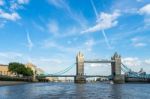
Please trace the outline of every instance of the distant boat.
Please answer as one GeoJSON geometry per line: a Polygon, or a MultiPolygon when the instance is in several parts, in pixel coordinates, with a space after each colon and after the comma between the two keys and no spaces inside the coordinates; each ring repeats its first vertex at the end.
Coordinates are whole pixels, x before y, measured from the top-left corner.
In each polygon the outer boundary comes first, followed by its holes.
{"type": "Polygon", "coordinates": [[[112,81],[110,81],[110,84],[114,84],[114,82],[112,81]]]}

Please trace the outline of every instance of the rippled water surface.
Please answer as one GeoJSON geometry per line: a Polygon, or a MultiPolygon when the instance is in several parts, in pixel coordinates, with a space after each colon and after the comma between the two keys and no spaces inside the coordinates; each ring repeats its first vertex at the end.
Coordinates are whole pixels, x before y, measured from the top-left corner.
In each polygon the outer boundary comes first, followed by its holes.
{"type": "Polygon", "coordinates": [[[83,84],[65,83],[33,83],[29,84],[19,85],[10,86],[6,86],[0,87],[0,99],[150,99],[150,84],[113,84],[115,85],[100,83],[91,83],[83,84]]]}

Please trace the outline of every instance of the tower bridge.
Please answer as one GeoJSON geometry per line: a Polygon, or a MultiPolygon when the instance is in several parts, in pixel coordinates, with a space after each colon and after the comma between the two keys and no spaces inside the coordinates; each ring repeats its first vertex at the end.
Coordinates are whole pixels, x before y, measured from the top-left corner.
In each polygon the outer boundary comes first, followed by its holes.
{"type": "Polygon", "coordinates": [[[71,69],[72,69],[73,66],[70,66],[64,70],[56,73],[54,74],[43,75],[42,77],[74,77],[74,82],[77,83],[86,83],[86,78],[91,77],[105,77],[110,78],[110,76],[94,75],[85,75],[84,70],[84,64],[87,63],[85,64],[90,63],[107,63],[111,64],[111,77],[115,84],[116,83],[124,83],[124,76],[121,75],[121,56],[116,53],[112,56],[110,60],[103,59],[101,60],[86,60],[84,59],[84,55],[80,52],[79,52],[76,57],[76,61],[75,66],[76,64],[76,75],[61,75],[67,72],[71,69]]]}
{"type": "Polygon", "coordinates": [[[135,72],[130,69],[121,62],[121,56],[116,53],[112,56],[110,60],[103,59],[101,60],[86,60],[84,59],[84,55],[80,52],[79,52],[76,57],[76,62],[72,65],[63,70],[53,74],[50,74],[39,76],[36,77],[74,77],[74,82],[77,83],[86,83],[86,78],[93,77],[103,77],[110,78],[112,79],[114,83],[124,83],[126,79],[138,81],[146,81],[150,82],[150,74],[142,73],[135,72]],[[97,64],[106,63],[111,64],[111,74],[110,76],[96,75],[85,75],[84,70],[84,64],[88,64],[86,63],[99,63],[97,64]],[[74,67],[75,64],[76,66],[76,75],[62,75],[64,74],[70,70],[74,67]],[[126,75],[122,75],[121,72],[122,70],[125,74],[126,75]]]}
{"type": "Polygon", "coordinates": [[[84,60],[84,55],[80,52],[79,52],[76,57],[76,70],[75,83],[85,83],[86,81],[86,75],[84,75],[84,64],[87,63],[110,63],[111,65],[111,73],[112,79],[114,82],[115,83],[124,83],[124,76],[121,75],[121,56],[116,53],[111,57],[111,60],[84,60]]]}

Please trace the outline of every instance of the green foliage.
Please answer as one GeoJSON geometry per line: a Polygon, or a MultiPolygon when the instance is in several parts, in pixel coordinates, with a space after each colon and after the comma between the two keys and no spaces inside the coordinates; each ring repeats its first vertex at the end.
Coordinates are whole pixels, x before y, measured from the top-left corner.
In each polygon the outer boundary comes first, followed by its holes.
{"type": "Polygon", "coordinates": [[[22,74],[24,76],[32,76],[33,75],[33,71],[31,70],[32,69],[27,67],[27,69],[24,64],[19,63],[15,62],[13,62],[8,64],[10,65],[8,67],[9,71],[19,74],[22,74]]]}
{"type": "Polygon", "coordinates": [[[28,76],[32,76],[33,74],[33,70],[32,72],[31,68],[27,67],[26,70],[25,75],[28,76]]]}

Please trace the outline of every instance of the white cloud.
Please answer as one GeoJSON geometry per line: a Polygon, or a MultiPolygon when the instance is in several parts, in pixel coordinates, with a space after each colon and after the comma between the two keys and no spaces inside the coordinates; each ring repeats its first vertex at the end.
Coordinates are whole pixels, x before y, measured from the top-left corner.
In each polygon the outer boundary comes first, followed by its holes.
{"type": "MultiPolygon", "coordinates": [[[[79,32],[80,32],[80,28],[79,27],[71,26],[72,27],[68,27],[65,29],[61,29],[61,31],[59,31],[59,34],[61,35],[57,35],[58,38],[67,37],[80,35],[79,32]]],[[[61,28],[60,26],[59,28],[61,28]]]]}
{"type": "Polygon", "coordinates": [[[135,37],[131,39],[131,43],[132,41],[131,45],[133,45],[135,47],[143,47],[147,46],[147,43],[142,42],[146,40],[145,39],[141,37],[135,37]]]}
{"type": "Polygon", "coordinates": [[[57,22],[53,20],[51,21],[47,24],[47,25],[49,32],[55,35],[57,35],[59,32],[59,27],[57,22]]]}
{"type": "Polygon", "coordinates": [[[90,39],[85,42],[85,47],[87,50],[88,51],[92,51],[93,47],[96,43],[93,39],[90,39]]]}
{"type": "Polygon", "coordinates": [[[85,70],[84,68],[86,75],[110,75],[111,73],[111,64],[102,64],[94,63],[96,64],[93,63],[91,64],[85,64],[85,68],[84,66],[85,70]]]}
{"type": "Polygon", "coordinates": [[[150,4],[148,4],[146,5],[140,9],[139,8],[139,13],[142,14],[146,15],[150,15],[150,4]]]}
{"type": "Polygon", "coordinates": [[[135,0],[138,2],[142,2],[144,0],[135,0]]]}
{"type": "MultiPolygon", "coordinates": [[[[41,43],[42,48],[50,49],[54,49],[53,48],[57,51],[61,52],[62,53],[68,53],[66,54],[71,53],[78,53],[76,52],[81,51],[79,49],[81,48],[77,47],[71,46],[73,47],[69,46],[66,46],[58,43],[52,40],[43,40],[45,41],[41,43]]],[[[80,47],[81,47],[81,46],[80,45],[80,47]]],[[[85,48],[84,47],[84,49],[85,49],[85,48]]]]}
{"type": "Polygon", "coordinates": [[[110,68],[111,65],[110,64],[100,63],[102,64],[98,63],[100,64],[96,63],[92,63],[88,65],[92,67],[96,67],[109,66],[110,68]]]}
{"type": "MultiPolygon", "coordinates": [[[[108,38],[104,30],[105,29],[102,29],[102,33],[104,37],[106,43],[109,49],[110,48],[111,49],[113,47],[110,46],[108,38]]],[[[94,0],[91,0],[91,4],[92,6],[97,19],[98,21],[99,19],[99,18],[97,10],[93,1],[94,0]]],[[[80,32],[83,33],[84,33],[84,31],[80,32]]],[[[85,32],[86,32],[86,31],[85,30],[85,32]]]]}
{"type": "Polygon", "coordinates": [[[16,52],[0,52],[0,64],[8,64],[10,62],[18,62],[18,61],[22,62],[22,58],[23,54],[16,52]]]}
{"type": "Polygon", "coordinates": [[[137,72],[142,68],[144,68],[142,69],[148,73],[150,72],[150,59],[141,59],[137,57],[125,57],[127,58],[122,58],[122,63],[128,67],[128,68],[132,69],[132,70],[137,72]]]}
{"type": "MultiPolygon", "coordinates": [[[[41,43],[42,48],[51,49],[55,49],[57,51],[69,54],[72,53],[70,54],[75,53],[76,53],[80,51],[89,53],[90,52],[92,51],[94,45],[98,43],[100,43],[95,41],[91,39],[90,39],[84,42],[82,42],[81,41],[80,46],[76,46],[76,44],[74,45],[67,45],[61,44],[51,39],[46,39],[48,40],[43,40],[45,41],[41,43]]],[[[67,44],[67,41],[66,42],[67,44]]]]}
{"type": "MultiPolygon", "coordinates": [[[[149,66],[150,66],[150,59],[141,59],[137,57],[125,57],[123,58],[122,59],[122,63],[129,68],[130,68],[134,71],[137,71],[141,69],[139,68],[144,68],[145,71],[147,69],[149,71],[150,71],[150,67],[147,68],[146,65],[149,66]]],[[[97,68],[95,67],[101,67],[106,66],[107,67],[111,67],[111,64],[104,64],[106,63],[102,64],[93,63],[89,64],[88,65],[88,66],[93,67],[97,68]]]]}
{"type": "Polygon", "coordinates": [[[19,0],[15,1],[10,1],[10,9],[9,7],[10,11],[14,11],[18,9],[23,9],[24,8],[23,4],[24,5],[29,3],[29,0],[19,0]]]}
{"type": "Polygon", "coordinates": [[[18,3],[21,4],[28,4],[29,2],[29,0],[18,0],[18,3]]]}
{"type": "Polygon", "coordinates": [[[0,28],[4,27],[4,23],[0,23],[0,28]]]}
{"type": "MultiPolygon", "coordinates": [[[[5,21],[5,23],[8,21],[15,21],[21,19],[21,17],[17,11],[19,9],[25,8],[24,7],[24,5],[29,3],[29,0],[8,0],[7,2],[4,0],[0,0],[0,6],[2,6],[2,8],[0,8],[0,20],[5,21]],[[5,4],[5,3],[7,3],[6,7],[5,4]]],[[[4,22],[3,24],[1,23],[0,22],[0,27],[3,27],[4,26],[4,22]]]]}
{"type": "Polygon", "coordinates": [[[76,26],[76,24],[72,26],[72,25],[70,26],[69,24],[69,28],[68,26],[66,30],[65,28],[62,29],[61,25],[59,25],[57,21],[53,20],[55,21],[53,22],[49,21],[51,22],[47,24],[47,25],[49,32],[53,33],[55,37],[59,37],[58,38],[62,37],[66,37],[74,35],[81,35],[80,32],[82,30],[87,27],[88,22],[87,21],[83,14],[82,14],[80,10],[79,13],[78,13],[72,9],[69,5],[69,3],[65,0],[48,0],[48,3],[54,6],[59,9],[64,11],[66,14],[68,18],[72,19],[72,21],[78,24],[80,24],[76,26]],[[61,31],[58,30],[61,28],[61,31]]]}
{"type": "Polygon", "coordinates": [[[150,59],[146,59],[145,62],[146,64],[150,65],[150,59]]]}
{"type": "Polygon", "coordinates": [[[93,39],[89,39],[89,40],[85,42],[85,45],[89,46],[93,46],[95,43],[93,39]]]}
{"type": "Polygon", "coordinates": [[[1,21],[0,26],[0,28],[3,28],[6,22],[7,21],[1,21]]]}
{"type": "Polygon", "coordinates": [[[3,6],[5,4],[3,0],[0,0],[0,6],[3,6]]]}
{"type": "Polygon", "coordinates": [[[0,18],[2,18],[8,20],[15,21],[19,19],[21,19],[21,18],[18,13],[15,12],[11,13],[7,13],[1,10],[0,11],[0,18]]]}
{"type": "Polygon", "coordinates": [[[44,26],[37,24],[39,23],[34,22],[32,23],[35,28],[43,32],[47,29],[44,28],[44,26]]]}
{"type": "Polygon", "coordinates": [[[56,38],[63,38],[68,37],[82,35],[80,33],[81,29],[82,31],[81,26],[74,26],[76,25],[67,26],[67,28],[65,28],[59,24],[57,20],[50,20],[47,24],[46,22],[46,27],[45,28],[41,26],[39,26],[35,24],[34,25],[35,27],[43,31],[44,30],[49,31],[47,32],[53,35],[51,36],[54,36],[56,38]]]}
{"type": "Polygon", "coordinates": [[[10,10],[18,9],[20,6],[16,3],[12,3],[10,7],[10,10]]]}
{"type": "Polygon", "coordinates": [[[28,46],[29,50],[31,50],[33,46],[33,43],[28,32],[27,31],[27,36],[28,46]]]}
{"type": "Polygon", "coordinates": [[[138,10],[138,8],[127,8],[123,10],[121,10],[122,13],[130,15],[128,14],[137,14],[138,10]]]}
{"type": "Polygon", "coordinates": [[[36,60],[44,63],[45,62],[47,62],[53,64],[60,64],[64,62],[60,59],[48,58],[41,58],[36,60]]]}
{"type": "Polygon", "coordinates": [[[139,12],[140,15],[144,15],[144,21],[145,23],[144,28],[149,28],[150,26],[150,4],[145,5],[144,7],[140,8],[138,12],[139,12]]]}
{"type": "Polygon", "coordinates": [[[91,67],[96,67],[100,66],[100,64],[90,64],[91,67]]]}
{"type": "Polygon", "coordinates": [[[0,52],[0,56],[3,57],[8,57],[6,58],[13,57],[21,57],[23,55],[21,53],[13,52],[0,52]]]}
{"type": "Polygon", "coordinates": [[[53,35],[50,36],[54,36],[56,38],[63,38],[68,37],[82,35],[80,34],[81,28],[81,26],[77,25],[79,26],[77,26],[73,24],[66,27],[68,28],[64,28],[64,26],[57,21],[59,20],[53,19],[49,19],[48,23],[47,20],[42,17],[40,17],[40,18],[43,24],[44,22],[44,25],[39,25],[38,23],[34,22],[32,22],[35,28],[36,28],[42,31],[43,33],[45,31],[53,35]]]}
{"type": "Polygon", "coordinates": [[[42,42],[42,47],[45,48],[58,48],[59,50],[59,45],[56,43],[50,40],[44,40],[43,44],[42,42]]]}
{"type": "Polygon", "coordinates": [[[86,30],[82,31],[82,33],[95,32],[103,30],[108,29],[117,25],[118,21],[116,20],[120,15],[118,11],[116,11],[111,14],[105,13],[103,12],[101,13],[96,21],[97,24],[95,26],[91,27],[86,30]]]}
{"type": "Polygon", "coordinates": [[[142,38],[136,37],[135,37],[130,40],[133,42],[137,42],[142,38]]]}
{"type": "Polygon", "coordinates": [[[138,43],[133,44],[133,46],[138,47],[143,47],[147,45],[148,44],[140,42],[138,43]]]}
{"type": "MultiPolygon", "coordinates": [[[[67,67],[73,64],[75,62],[73,60],[67,57],[66,58],[66,54],[63,54],[63,56],[58,55],[58,54],[58,53],[54,55],[56,56],[46,57],[41,57],[41,56],[37,58],[33,57],[32,59],[31,57],[32,62],[38,66],[39,67],[46,71],[47,73],[52,74],[65,69],[67,67]]],[[[75,64],[74,67],[71,71],[75,71],[75,64]]],[[[74,73],[69,71],[71,75],[72,74],[74,73]]],[[[68,72],[67,73],[68,75],[68,72]]]]}
{"type": "Polygon", "coordinates": [[[87,22],[86,18],[84,16],[81,12],[81,11],[77,13],[73,10],[71,8],[68,3],[64,0],[48,0],[49,4],[56,6],[55,7],[63,9],[66,13],[67,14],[69,15],[71,19],[78,23],[81,27],[79,28],[83,27],[81,28],[86,28],[87,22]]]}
{"type": "Polygon", "coordinates": [[[65,4],[63,0],[48,0],[49,3],[57,7],[62,8],[63,8],[65,4]]]}
{"type": "Polygon", "coordinates": [[[123,58],[122,61],[122,62],[128,66],[140,66],[141,64],[141,62],[139,58],[135,57],[125,57],[127,58],[123,58]]]}

